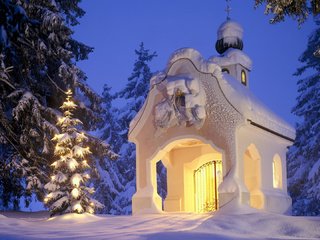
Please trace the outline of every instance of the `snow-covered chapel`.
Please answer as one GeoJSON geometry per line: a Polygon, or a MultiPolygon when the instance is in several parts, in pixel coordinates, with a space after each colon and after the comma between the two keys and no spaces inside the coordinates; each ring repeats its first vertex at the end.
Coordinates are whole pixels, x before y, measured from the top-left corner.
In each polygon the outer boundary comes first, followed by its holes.
{"type": "Polygon", "coordinates": [[[292,201],[287,192],[286,152],[295,137],[295,130],[261,103],[250,91],[250,74],[252,63],[249,57],[243,52],[242,27],[237,23],[229,19],[219,27],[217,34],[216,49],[219,54],[206,60],[196,50],[188,48],[180,49],[172,54],[164,71],[158,73],[151,79],[149,93],[144,105],[130,124],[129,140],[136,144],[136,192],[132,199],[132,213],[179,212],[205,212],[218,210],[231,202],[273,212],[282,213],[290,211],[292,201]],[[163,202],[157,191],[157,181],[156,164],[160,160],[167,169],[167,195],[163,202]]]}

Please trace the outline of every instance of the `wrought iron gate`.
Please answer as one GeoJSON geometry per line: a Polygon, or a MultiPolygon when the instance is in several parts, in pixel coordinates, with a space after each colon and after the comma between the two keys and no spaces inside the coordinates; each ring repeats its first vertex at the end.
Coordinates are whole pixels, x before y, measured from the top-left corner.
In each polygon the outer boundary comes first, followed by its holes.
{"type": "Polygon", "coordinates": [[[194,172],[194,178],[195,200],[195,211],[199,213],[214,211],[218,209],[218,194],[217,190],[218,186],[222,180],[221,178],[222,170],[221,161],[211,161],[201,166],[196,170],[194,172]]]}

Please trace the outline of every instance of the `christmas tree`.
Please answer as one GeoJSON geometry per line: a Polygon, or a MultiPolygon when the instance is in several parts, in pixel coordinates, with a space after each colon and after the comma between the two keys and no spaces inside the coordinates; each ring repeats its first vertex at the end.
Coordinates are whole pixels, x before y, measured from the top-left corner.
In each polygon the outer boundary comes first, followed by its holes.
{"type": "Polygon", "coordinates": [[[63,110],[63,116],[58,119],[57,125],[61,130],[61,134],[56,134],[52,140],[56,143],[54,153],[57,160],[52,163],[53,171],[50,182],[45,185],[45,189],[49,192],[44,200],[50,209],[51,215],[66,213],[85,213],[83,212],[93,213],[96,207],[102,207],[100,203],[92,199],[90,195],[94,193],[94,189],[86,186],[86,182],[89,180],[90,176],[88,172],[89,166],[87,161],[91,151],[85,144],[88,139],[84,133],[79,131],[82,122],[79,119],[73,118],[72,111],[78,106],[71,100],[72,94],[71,90],[68,90],[66,100],[60,108],[63,110]]]}
{"type": "MultiPolygon", "coordinates": [[[[44,184],[48,182],[48,175],[51,169],[50,165],[53,160],[54,146],[51,140],[54,135],[58,133],[55,122],[59,114],[59,107],[64,100],[64,96],[60,93],[68,86],[75,90],[74,97],[79,105],[74,113],[83,123],[83,130],[92,131],[103,127],[103,109],[101,105],[102,98],[87,85],[85,73],[77,67],[77,62],[88,58],[89,53],[94,49],[74,39],[74,29],[79,23],[79,19],[86,13],[79,5],[81,0],[14,0],[6,1],[0,0],[0,7],[0,209],[12,209],[17,210],[23,205],[22,196],[27,208],[34,192],[39,200],[43,200],[44,194],[44,184]]],[[[108,145],[100,140],[87,134],[93,156],[98,158],[113,155],[108,145]]]]}

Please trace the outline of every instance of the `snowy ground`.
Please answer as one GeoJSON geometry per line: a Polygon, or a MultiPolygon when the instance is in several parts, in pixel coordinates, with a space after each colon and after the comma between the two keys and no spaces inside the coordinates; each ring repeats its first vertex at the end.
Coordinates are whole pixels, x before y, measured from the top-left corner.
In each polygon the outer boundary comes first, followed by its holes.
{"type": "Polygon", "coordinates": [[[48,212],[27,213],[23,212],[0,212],[0,240],[15,239],[111,239],[124,240],[128,239],[155,240],[165,240],[169,239],[182,240],[221,239],[219,240],[234,239],[320,239],[320,217],[294,217],[267,213],[255,211],[221,211],[211,214],[190,214],[184,213],[135,216],[119,216],[99,215],[95,216],[86,214],[81,215],[71,214],[48,219],[48,212]]]}

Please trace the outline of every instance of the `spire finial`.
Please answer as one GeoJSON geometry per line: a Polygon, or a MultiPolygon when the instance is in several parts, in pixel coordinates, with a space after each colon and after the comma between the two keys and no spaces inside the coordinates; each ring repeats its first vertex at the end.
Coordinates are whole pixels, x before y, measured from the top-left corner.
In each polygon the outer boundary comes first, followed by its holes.
{"type": "Polygon", "coordinates": [[[227,6],[225,10],[227,13],[227,20],[230,20],[230,15],[231,9],[230,4],[231,0],[226,0],[227,6]]]}

